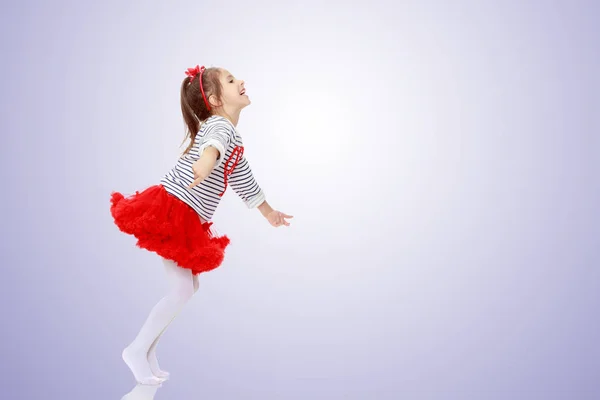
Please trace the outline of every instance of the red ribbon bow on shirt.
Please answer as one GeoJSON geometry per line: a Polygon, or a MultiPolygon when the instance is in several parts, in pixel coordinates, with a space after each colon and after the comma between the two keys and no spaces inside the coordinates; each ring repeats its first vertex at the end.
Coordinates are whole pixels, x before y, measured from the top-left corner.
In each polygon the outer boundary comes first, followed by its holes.
{"type": "Polygon", "coordinates": [[[244,147],[236,146],[235,147],[230,156],[227,160],[225,164],[224,171],[224,190],[218,196],[222,197],[226,190],[228,182],[228,177],[231,175],[238,164],[244,152],[244,147]],[[231,167],[229,167],[229,163],[234,156],[236,157],[231,167]]]}

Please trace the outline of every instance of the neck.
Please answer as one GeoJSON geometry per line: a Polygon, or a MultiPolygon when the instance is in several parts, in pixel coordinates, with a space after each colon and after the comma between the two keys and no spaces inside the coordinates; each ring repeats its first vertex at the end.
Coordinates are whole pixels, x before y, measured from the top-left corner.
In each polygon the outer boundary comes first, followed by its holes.
{"type": "Polygon", "coordinates": [[[218,115],[228,119],[236,128],[238,123],[241,110],[236,110],[236,111],[221,109],[216,109],[215,111],[215,115],[218,115]]]}

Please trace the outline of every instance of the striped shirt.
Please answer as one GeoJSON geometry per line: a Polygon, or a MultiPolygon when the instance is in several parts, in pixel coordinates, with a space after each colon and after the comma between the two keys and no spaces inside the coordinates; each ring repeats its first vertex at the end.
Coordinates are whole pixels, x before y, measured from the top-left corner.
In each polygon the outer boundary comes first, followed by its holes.
{"type": "Polygon", "coordinates": [[[220,202],[222,195],[229,185],[240,198],[244,201],[248,208],[258,207],[265,199],[265,195],[253,176],[250,166],[243,154],[243,143],[241,137],[231,122],[220,116],[211,116],[202,125],[189,152],[181,156],[175,166],[164,176],[160,182],[167,192],[180,199],[194,209],[204,221],[210,221],[220,202]],[[194,180],[192,168],[193,163],[199,159],[204,149],[209,146],[215,147],[219,153],[215,166],[207,178],[193,188],[187,188],[194,180]],[[237,157],[237,163],[230,175],[226,174],[233,166],[237,157]]]}

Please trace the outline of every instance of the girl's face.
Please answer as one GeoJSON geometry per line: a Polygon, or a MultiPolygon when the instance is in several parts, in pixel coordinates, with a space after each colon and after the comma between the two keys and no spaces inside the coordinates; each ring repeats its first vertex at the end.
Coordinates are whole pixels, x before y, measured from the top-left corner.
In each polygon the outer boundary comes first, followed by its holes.
{"type": "Polygon", "coordinates": [[[248,96],[245,92],[244,81],[236,79],[228,70],[221,69],[220,74],[220,80],[222,88],[222,97],[221,101],[224,109],[232,111],[238,111],[249,105],[251,102],[248,96]]]}

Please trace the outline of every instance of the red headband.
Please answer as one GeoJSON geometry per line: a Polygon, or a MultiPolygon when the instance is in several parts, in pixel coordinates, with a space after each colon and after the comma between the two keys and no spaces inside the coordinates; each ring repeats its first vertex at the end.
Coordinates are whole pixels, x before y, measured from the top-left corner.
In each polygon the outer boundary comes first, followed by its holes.
{"type": "Polygon", "coordinates": [[[199,67],[198,65],[194,68],[188,68],[186,72],[185,71],[186,75],[190,77],[190,84],[193,79],[194,79],[196,75],[199,75],[199,84],[202,95],[207,108],[210,112],[210,105],[205,95],[205,93],[203,89],[202,76],[205,70],[205,66],[199,67]]]}

